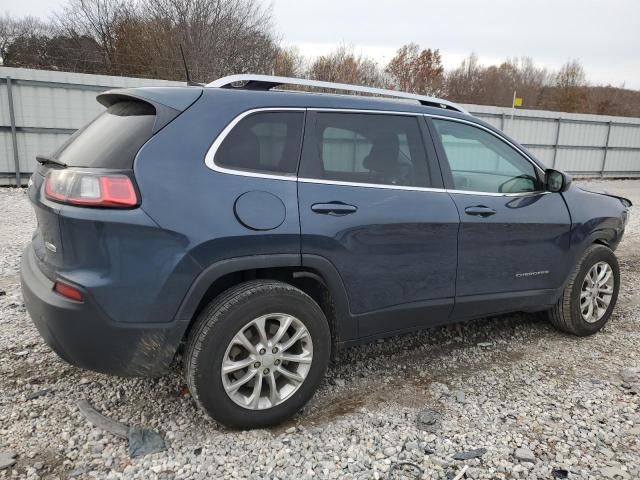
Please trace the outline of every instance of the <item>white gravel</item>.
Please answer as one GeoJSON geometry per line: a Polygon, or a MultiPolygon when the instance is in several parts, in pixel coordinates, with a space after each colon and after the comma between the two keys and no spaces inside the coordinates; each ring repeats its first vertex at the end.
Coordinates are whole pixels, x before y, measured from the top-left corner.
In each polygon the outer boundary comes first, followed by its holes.
{"type": "MultiPolygon", "coordinates": [[[[346,351],[332,369],[311,403],[291,421],[278,428],[245,432],[228,431],[205,418],[196,408],[186,390],[180,365],[168,376],[158,379],[122,379],[83,371],[65,364],[44,344],[27,316],[19,290],[19,258],[34,229],[34,215],[23,191],[0,188],[0,290],[7,294],[0,296],[0,459],[15,464],[4,468],[0,462],[0,478],[137,478],[152,479],[217,478],[286,479],[455,478],[465,465],[469,466],[464,478],[485,479],[615,478],[640,479],[640,293],[635,289],[640,279],[640,215],[633,215],[619,251],[623,282],[618,306],[608,326],[596,336],[580,339],[560,334],[539,316],[511,315],[426,331],[420,335],[397,337],[346,351]],[[149,428],[163,435],[168,446],[166,451],[133,459],[128,456],[126,440],[91,426],[80,413],[75,402],[86,398],[96,409],[111,418],[130,425],[149,428]],[[462,451],[479,458],[454,460],[462,451]],[[400,461],[416,464],[397,466],[400,461]]],[[[599,181],[590,183],[627,196],[640,205],[640,180],[634,181],[599,181]]]]}

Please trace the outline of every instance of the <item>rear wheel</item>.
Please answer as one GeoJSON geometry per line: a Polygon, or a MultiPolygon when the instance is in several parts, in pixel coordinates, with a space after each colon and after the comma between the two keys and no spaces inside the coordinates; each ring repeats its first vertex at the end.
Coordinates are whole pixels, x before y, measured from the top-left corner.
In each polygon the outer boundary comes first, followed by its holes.
{"type": "Polygon", "coordinates": [[[558,302],[549,312],[549,317],[553,325],[563,331],[580,336],[587,336],[600,330],[607,322],[616,304],[620,282],[618,261],[614,253],[608,248],[602,245],[592,245],[587,250],[572,274],[558,302]]]}
{"type": "Polygon", "coordinates": [[[327,321],[321,309],[307,294],[292,286],[278,281],[258,280],[241,284],[229,290],[213,301],[197,320],[188,341],[186,356],[186,378],[190,390],[200,407],[219,423],[236,428],[258,428],[277,424],[293,415],[311,398],[323,377],[327,367],[330,351],[330,335],[327,321]]]}

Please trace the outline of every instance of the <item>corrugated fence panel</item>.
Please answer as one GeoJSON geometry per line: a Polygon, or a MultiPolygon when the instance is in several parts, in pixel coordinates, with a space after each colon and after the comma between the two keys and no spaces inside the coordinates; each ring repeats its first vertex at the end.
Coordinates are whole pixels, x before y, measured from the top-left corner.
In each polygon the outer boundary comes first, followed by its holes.
{"type": "Polygon", "coordinates": [[[539,120],[532,121],[528,119],[520,119],[515,116],[513,120],[506,120],[504,131],[519,142],[523,144],[536,144],[551,145],[555,143],[557,127],[557,122],[553,121],[539,120]]]}
{"type": "Polygon", "coordinates": [[[42,87],[34,85],[22,85],[18,83],[13,87],[14,105],[17,125],[32,127],[57,128],[69,128],[76,129],[82,126],[104,109],[96,100],[97,91],[64,89],[46,86],[42,87]]]}
{"type": "Polygon", "coordinates": [[[609,142],[609,146],[617,147],[640,148],[640,127],[631,126],[613,125],[609,142]]]}
{"type": "MultiPolygon", "coordinates": [[[[7,82],[10,76],[14,108],[17,146],[22,183],[26,183],[29,174],[36,167],[35,154],[52,153],[75,130],[97,115],[103,109],[95,100],[96,93],[113,88],[151,86],[185,85],[184,83],[157,80],[0,67],[0,184],[16,184],[15,165],[7,82]]],[[[530,110],[522,110],[500,107],[476,105],[462,105],[472,114],[503,131],[526,147],[529,152],[550,167],[556,167],[577,175],[593,176],[606,175],[640,176],[640,118],[631,118],[530,110]]]]}
{"type": "Polygon", "coordinates": [[[541,161],[546,165],[551,166],[553,162],[554,150],[546,147],[541,147],[529,146],[525,148],[529,152],[535,157],[541,161]]]}
{"type": "Polygon", "coordinates": [[[10,126],[10,118],[7,88],[6,84],[0,82],[0,126],[10,126]]]}
{"type": "Polygon", "coordinates": [[[0,174],[14,172],[14,162],[12,142],[11,135],[11,131],[4,131],[0,130],[0,174]]]}
{"type": "Polygon", "coordinates": [[[599,173],[602,169],[604,150],[580,149],[560,149],[557,153],[556,163],[555,168],[569,172],[595,173],[599,173]]]}
{"type": "Polygon", "coordinates": [[[602,124],[570,123],[562,123],[558,142],[560,145],[575,146],[604,146],[607,138],[608,125],[602,124]]]}
{"type": "Polygon", "coordinates": [[[640,159],[637,151],[623,150],[609,150],[607,157],[606,172],[616,173],[617,172],[628,172],[637,173],[640,169],[640,159]]]}

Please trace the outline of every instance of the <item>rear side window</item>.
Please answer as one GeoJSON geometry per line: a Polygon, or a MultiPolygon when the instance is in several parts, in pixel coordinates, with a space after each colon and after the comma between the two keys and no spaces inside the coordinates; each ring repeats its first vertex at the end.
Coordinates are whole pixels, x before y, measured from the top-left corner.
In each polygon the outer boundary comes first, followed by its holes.
{"type": "Polygon", "coordinates": [[[390,115],[386,114],[330,113],[319,112],[308,119],[302,163],[299,177],[359,183],[425,187],[430,185],[430,178],[424,146],[417,118],[410,116],[390,115]]]}
{"type": "Polygon", "coordinates": [[[135,156],[144,143],[152,136],[155,119],[155,110],[153,106],[147,103],[138,101],[122,101],[111,106],[94,120],[69,138],[53,156],[57,159],[70,166],[107,168],[112,169],[132,169],[135,156]]]}
{"type": "Polygon", "coordinates": [[[275,174],[296,175],[302,137],[304,112],[260,112],[248,116],[242,119],[223,140],[215,154],[214,161],[216,165],[226,168],[275,174]]]}

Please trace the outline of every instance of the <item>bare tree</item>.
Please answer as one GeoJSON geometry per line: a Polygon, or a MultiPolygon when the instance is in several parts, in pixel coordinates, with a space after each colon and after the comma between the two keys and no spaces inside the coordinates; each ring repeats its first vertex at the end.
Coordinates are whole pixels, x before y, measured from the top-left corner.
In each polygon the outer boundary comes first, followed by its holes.
{"type": "Polygon", "coordinates": [[[426,49],[420,50],[420,48],[416,43],[411,43],[401,47],[397,52],[396,56],[390,61],[385,70],[391,77],[395,88],[404,91],[415,93],[430,95],[441,95],[443,90],[444,82],[444,71],[439,50],[426,49]]]}
{"type": "Polygon", "coordinates": [[[517,74],[515,88],[523,100],[523,107],[535,108],[539,101],[539,96],[542,89],[549,81],[549,74],[546,68],[536,66],[531,57],[521,57],[523,58],[510,60],[516,66],[517,74]]]}
{"type": "Polygon", "coordinates": [[[7,50],[10,44],[15,41],[18,35],[17,21],[7,13],[6,13],[0,17],[0,62],[4,65],[7,50]]]}
{"type": "Polygon", "coordinates": [[[607,86],[592,86],[587,89],[587,105],[586,112],[604,115],[619,115],[635,117],[640,117],[640,91],[636,90],[625,89],[624,86],[615,87],[607,84],[607,86]]]}
{"type": "MultiPolygon", "coordinates": [[[[63,7],[62,11],[54,16],[54,22],[60,33],[70,38],[92,38],[100,47],[106,70],[111,73],[120,73],[116,56],[116,29],[126,14],[127,4],[122,0],[68,0],[67,5],[63,7]]],[[[81,49],[81,44],[76,44],[77,49],[81,49]]]]}
{"type": "Polygon", "coordinates": [[[325,81],[354,84],[364,85],[376,87],[383,87],[387,85],[384,75],[380,70],[376,62],[370,58],[355,54],[351,48],[345,46],[341,46],[327,55],[321,56],[315,59],[309,68],[308,75],[312,78],[325,81]]]}
{"type": "Polygon", "coordinates": [[[574,59],[567,61],[556,75],[554,81],[555,86],[559,88],[569,88],[586,86],[587,83],[584,69],[579,61],[574,59]]]}
{"type": "Polygon", "coordinates": [[[158,63],[178,69],[181,65],[179,54],[179,45],[183,45],[194,79],[208,80],[232,73],[243,73],[247,72],[270,73],[277,50],[277,45],[272,31],[270,10],[263,7],[255,0],[141,0],[140,15],[145,28],[143,52],[158,63]]]}
{"type": "MultiPolygon", "coordinates": [[[[0,64],[6,65],[12,46],[15,53],[16,42],[27,43],[28,39],[32,39],[32,43],[38,43],[34,41],[37,38],[46,36],[50,30],[47,24],[36,18],[29,16],[17,19],[6,13],[0,17],[0,64]]],[[[34,49],[33,53],[42,49],[34,49]]]]}
{"type": "Polygon", "coordinates": [[[447,74],[445,91],[448,97],[456,101],[464,103],[479,103],[482,98],[483,88],[483,78],[484,68],[480,65],[476,54],[472,53],[471,55],[463,60],[460,66],[447,74]]]}
{"type": "Polygon", "coordinates": [[[544,91],[540,103],[540,107],[561,111],[572,112],[585,112],[588,107],[588,87],[585,73],[583,68],[579,61],[575,60],[570,60],[563,65],[559,71],[554,77],[552,86],[544,91]]]}
{"type": "Polygon", "coordinates": [[[546,83],[548,75],[545,69],[536,67],[531,58],[520,58],[508,59],[500,65],[483,68],[481,75],[481,87],[477,93],[479,97],[476,101],[486,104],[501,106],[511,106],[513,101],[513,93],[516,92],[518,97],[523,98],[523,106],[533,108],[537,105],[539,93],[546,83]]]}
{"type": "Polygon", "coordinates": [[[294,47],[288,48],[277,48],[275,52],[273,60],[272,73],[274,75],[292,77],[300,77],[304,75],[305,71],[305,58],[300,53],[298,49],[294,47]]]}

